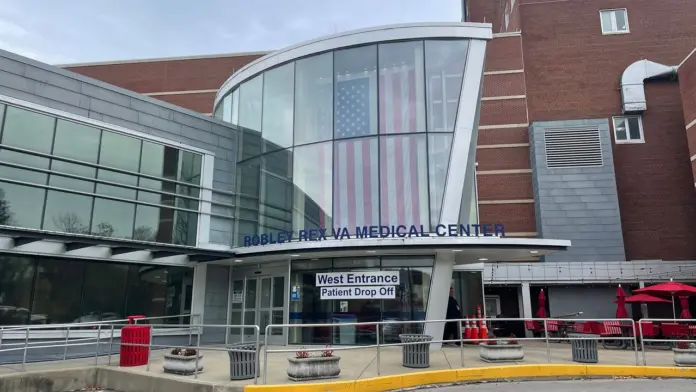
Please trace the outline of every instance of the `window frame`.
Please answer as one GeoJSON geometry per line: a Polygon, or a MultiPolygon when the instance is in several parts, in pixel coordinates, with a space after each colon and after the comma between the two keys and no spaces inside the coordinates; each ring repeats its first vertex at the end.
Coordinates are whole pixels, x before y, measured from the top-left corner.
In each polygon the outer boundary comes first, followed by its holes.
{"type": "MultiPolygon", "coordinates": [[[[616,144],[642,144],[646,142],[645,139],[643,124],[642,120],[642,116],[638,115],[628,115],[624,116],[612,116],[612,128],[613,132],[614,140],[616,144]],[[637,118],[638,120],[640,139],[630,139],[630,130],[631,129],[627,128],[626,133],[627,139],[622,140],[618,139],[616,132],[616,121],[620,119],[628,119],[630,118],[637,118]]],[[[627,127],[629,126],[626,120],[627,127]]]]}
{"type": "Polygon", "coordinates": [[[613,8],[611,9],[599,9],[600,23],[600,27],[603,35],[604,35],[630,34],[630,25],[628,15],[627,8],[613,8]],[[616,30],[605,30],[605,24],[604,26],[602,15],[607,12],[611,13],[612,28],[616,27],[616,20],[615,13],[618,11],[623,11],[625,16],[626,22],[626,31],[616,30]]]}

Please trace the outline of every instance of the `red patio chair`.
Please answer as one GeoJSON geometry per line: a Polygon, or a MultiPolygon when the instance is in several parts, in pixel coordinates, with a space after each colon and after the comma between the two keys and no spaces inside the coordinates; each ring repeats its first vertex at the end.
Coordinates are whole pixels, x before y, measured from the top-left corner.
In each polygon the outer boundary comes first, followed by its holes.
{"type": "Polygon", "coordinates": [[[677,323],[662,323],[660,327],[662,331],[663,336],[667,338],[678,339],[688,338],[690,334],[689,326],[677,323]]]}
{"type": "Polygon", "coordinates": [[[538,321],[529,320],[525,320],[525,328],[530,331],[533,332],[542,332],[543,328],[538,321]]]}
{"type": "MultiPolygon", "coordinates": [[[[636,326],[636,334],[640,335],[642,329],[642,336],[645,338],[652,338],[658,335],[659,331],[657,327],[653,322],[649,321],[639,321],[640,326],[636,326]]],[[[632,330],[631,333],[632,336],[632,330]]]]}
{"type": "Polygon", "coordinates": [[[577,333],[588,334],[592,334],[593,332],[592,326],[591,324],[587,322],[583,322],[575,325],[575,330],[577,333]]]}
{"type": "Polygon", "coordinates": [[[548,332],[553,333],[557,333],[559,329],[559,321],[557,320],[548,320],[546,325],[547,327],[548,332]]]}
{"type": "Polygon", "coordinates": [[[620,323],[619,321],[607,321],[602,323],[602,326],[600,330],[600,336],[606,337],[613,336],[621,336],[622,334],[621,328],[619,327],[620,323]]]}

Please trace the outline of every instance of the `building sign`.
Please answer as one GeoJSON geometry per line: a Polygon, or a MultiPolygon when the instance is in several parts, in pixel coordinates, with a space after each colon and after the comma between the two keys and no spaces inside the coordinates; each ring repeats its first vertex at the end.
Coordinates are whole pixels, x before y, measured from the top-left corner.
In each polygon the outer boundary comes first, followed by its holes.
{"type": "Polygon", "coordinates": [[[400,275],[399,271],[374,271],[372,272],[340,272],[316,273],[315,278],[315,283],[317,287],[328,286],[345,286],[368,285],[399,285],[400,281],[400,275]]]}
{"type": "Polygon", "coordinates": [[[322,287],[320,291],[320,299],[323,300],[351,299],[394,299],[396,290],[395,286],[354,286],[352,287],[322,287]]]}
{"type": "Polygon", "coordinates": [[[332,239],[339,240],[373,238],[437,237],[459,237],[480,236],[489,237],[494,236],[505,237],[504,224],[438,224],[432,233],[422,225],[374,226],[368,226],[356,227],[352,233],[348,227],[302,229],[297,232],[291,231],[279,231],[247,236],[244,237],[244,247],[293,242],[320,241],[332,239]]]}
{"type": "Polygon", "coordinates": [[[372,272],[341,272],[319,273],[315,274],[315,282],[317,287],[320,287],[320,300],[369,299],[394,299],[396,296],[396,287],[400,282],[400,273],[397,271],[376,271],[372,272]]]}
{"type": "Polygon", "coordinates": [[[241,304],[243,301],[243,292],[241,291],[234,291],[232,297],[232,303],[237,304],[241,304]]]}

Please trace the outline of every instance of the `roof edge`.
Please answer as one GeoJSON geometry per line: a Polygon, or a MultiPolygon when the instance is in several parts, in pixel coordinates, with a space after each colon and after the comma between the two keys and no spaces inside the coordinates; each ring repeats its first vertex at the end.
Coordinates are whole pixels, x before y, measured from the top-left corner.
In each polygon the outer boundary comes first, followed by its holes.
{"type": "Polygon", "coordinates": [[[112,65],[127,64],[142,63],[157,62],[174,61],[189,60],[208,59],[223,58],[236,57],[260,55],[266,55],[271,53],[274,51],[255,51],[251,52],[227,53],[190,56],[180,56],[155,58],[133,59],[118,60],[77,63],[65,64],[57,64],[53,66],[62,68],[73,67],[85,67],[89,66],[112,65]]]}
{"type": "Polygon", "coordinates": [[[460,33],[464,31],[468,34],[453,34],[450,38],[467,38],[489,40],[493,39],[492,24],[488,23],[460,22],[419,22],[417,23],[405,23],[375,26],[345,31],[308,40],[277,50],[247,64],[232,74],[223,84],[218,91],[214,103],[214,109],[226,94],[245,80],[277,65],[313,54],[341,48],[373,43],[409,39],[425,39],[439,37],[449,37],[454,30],[460,33]],[[433,34],[434,31],[449,33],[447,34],[433,34]],[[376,35],[379,39],[373,39],[376,35]]]}
{"type": "Polygon", "coordinates": [[[63,68],[52,65],[2,49],[0,49],[0,58],[4,58],[60,75],[107,90],[140,100],[168,109],[211,123],[213,123],[227,127],[232,127],[232,124],[187,108],[175,105],[165,101],[147,96],[106,82],[77,73],[63,68]]]}

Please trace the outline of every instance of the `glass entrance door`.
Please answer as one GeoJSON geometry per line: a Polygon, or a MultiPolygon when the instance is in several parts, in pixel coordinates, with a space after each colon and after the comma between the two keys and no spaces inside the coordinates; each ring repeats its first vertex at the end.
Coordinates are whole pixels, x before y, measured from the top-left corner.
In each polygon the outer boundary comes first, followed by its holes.
{"type": "MultiPolygon", "coordinates": [[[[284,320],[285,300],[286,295],[285,276],[263,276],[233,280],[232,285],[231,318],[230,322],[234,325],[258,325],[260,330],[262,344],[265,337],[266,326],[270,324],[282,324],[284,320]]],[[[230,330],[231,342],[240,341],[253,341],[255,337],[254,329],[250,328],[230,330]]],[[[268,340],[268,344],[279,345],[284,345],[286,341],[283,329],[279,328],[271,330],[268,340]]]]}

